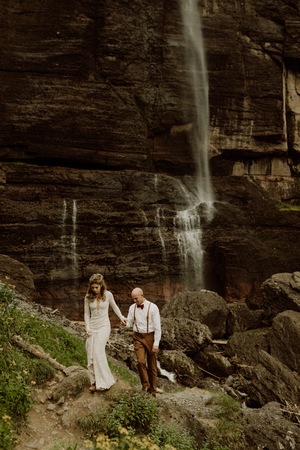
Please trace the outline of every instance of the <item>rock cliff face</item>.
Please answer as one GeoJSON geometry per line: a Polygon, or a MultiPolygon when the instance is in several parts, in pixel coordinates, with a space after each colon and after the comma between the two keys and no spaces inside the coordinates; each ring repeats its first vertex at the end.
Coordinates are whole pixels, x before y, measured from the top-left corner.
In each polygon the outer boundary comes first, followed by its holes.
{"type": "MultiPolygon", "coordinates": [[[[74,0],[67,5],[58,1],[46,0],[42,4],[36,0],[31,0],[25,4],[4,2],[2,7],[1,72],[2,99],[4,116],[1,122],[1,159],[25,160],[57,164],[99,165],[103,167],[164,170],[171,172],[193,171],[187,136],[193,115],[193,106],[185,78],[186,72],[180,1],[155,0],[150,4],[145,0],[126,1],[90,0],[84,3],[74,0]],[[187,115],[185,105],[190,109],[187,115]]],[[[232,162],[234,172],[243,170],[236,162],[242,162],[244,173],[267,175],[289,175],[297,170],[299,153],[299,109],[300,7],[297,3],[284,0],[248,2],[227,2],[223,0],[200,1],[199,10],[202,20],[208,66],[211,119],[211,149],[222,155],[221,162],[227,158],[232,162]]]]}
{"type": "MultiPolygon", "coordinates": [[[[87,278],[93,271],[102,271],[125,312],[130,301],[129,294],[133,285],[142,284],[150,299],[167,301],[190,281],[181,264],[183,257],[176,221],[176,211],[187,204],[183,191],[193,192],[195,163],[190,144],[194,124],[195,106],[186,77],[185,52],[179,1],[118,1],[98,0],[62,2],[30,0],[27,4],[4,2],[1,9],[0,70],[2,110],[0,128],[1,235],[0,252],[27,264],[33,274],[40,301],[76,318],[82,317],[81,304],[87,278]]],[[[287,0],[244,2],[211,1],[201,0],[199,6],[205,43],[209,82],[210,126],[210,163],[216,202],[214,219],[208,222],[200,206],[202,247],[195,251],[203,254],[204,286],[216,291],[228,300],[247,299],[254,303],[261,283],[274,273],[299,271],[299,214],[300,194],[299,180],[300,140],[299,133],[300,5],[287,0]],[[290,205],[290,210],[283,210],[275,204],[282,201],[290,205]]]]}
{"type": "MultiPolygon", "coordinates": [[[[179,178],[134,171],[104,171],[8,164],[3,164],[3,176],[6,182],[2,184],[1,209],[1,252],[27,265],[32,271],[40,302],[64,312],[69,318],[82,319],[82,299],[85,292],[87,279],[93,273],[99,271],[105,275],[109,285],[125,312],[131,302],[130,292],[133,285],[142,285],[148,298],[162,303],[170,300],[176,292],[193,285],[183,267],[176,223],[176,210],[185,199],[178,188],[179,178]]],[[[246,300],[255,305],[261,283],[269,276],[283,270],[292,271],[299,263],[300,250],[297,244],[300,238],[299,211],[280,211],[276,203],[267,198],[262,188],[249,179],[236,177],[229,179],[224,184],[222,178],[214,178],[218,200],[213,220],[209,222],[203,220],[202,237],[204,251],[204,285],[219,293],[227,300],[246,300]]]]}

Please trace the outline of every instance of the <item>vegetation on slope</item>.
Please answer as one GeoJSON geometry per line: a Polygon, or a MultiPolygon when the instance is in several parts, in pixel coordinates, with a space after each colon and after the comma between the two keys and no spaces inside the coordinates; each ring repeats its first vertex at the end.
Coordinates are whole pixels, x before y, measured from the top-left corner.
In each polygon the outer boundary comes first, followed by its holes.
{"type": "MultiPolygon", "coordinates": [[[[45,360],[37,358],[14,344],[13,336],[18,335],[31,344],[42,349],[59,363],[65,366],[79,365],[86,366],[86,355],[84,341],[70,334],[63,328],[17,309],[13,299],[14,295],[14,287],[4,283],[0,283],[0,362],[1,366],[0,385],[0,448],[10,450],[14,448],[16,444],[15,438],[17,429],[25,423],[28,412],[32,405],[31,388],[37,384],[42,384],[54,377],[55,370],[51,364],[45,360]]],[[[160,428],[157,405],[153,398],[136,394],[125,393],[113,404],[104,421],[103,418],[89,417],[85,423],[78,424],[89,438],[84,445],[88,448],[131,448],[134,442],[137,449],[174,448],[181,450],[190,450],[195,447],[193,438],[187,433],[168,431],[166,427],[163,434],[160,428]],[[147,424],[147,428],[142,430],[140,426],[141,422],[147,424]],[[172,446],[172,442],[176,443],[177,447],[172,446]]],[[[130,380],[129,375],[118,369],[118,375],[130,380]]]]}
{"type": "MultiPolygon", "coordinates": [[[[28,343],[44,351],[60,364],[67,367],[77,365],[86,367],[86,354],[83,340],[71,334],[64,328],[18,309],[14,300],[14,286],[0,282],[0,363],[1,367],[0,382],[0,449],[13,450],[16,445],[17,428],[26,423],[27,415],[33,403],[32,390],[34,386],[43,384],[53,378],[56,372],[54,367],[46,360],[35,357],[15,343],[14,336],[18,335],[28,343]]],[[[121,368],[110,362],[112,371],[127,384],[128,390],[120,393],[118,398],[112,398],[109,408],[79,419],[77,425],[85,438],[74,446],[58,450],[108,449],[167,450],[191,450],[199,448],[193,436],[186,430],[174,423],[164,423],[161,419],[157,402],[154,398],[135,392],[131,387],[134,382],[131,372],[125,368],[121,368]]],[[[202,449],[211,450],[225,450],[234,449],[239,436],[231,432],[231,436],[222,429],[220,434],[215,432],[208,437],[202,449]]],[[[235,415],[237,404],[229,407],[233,414],[233,424],[236,419],[235,415]]],[[[230,415],[227,410],[226,418],[230,421],[230,415]]]]}

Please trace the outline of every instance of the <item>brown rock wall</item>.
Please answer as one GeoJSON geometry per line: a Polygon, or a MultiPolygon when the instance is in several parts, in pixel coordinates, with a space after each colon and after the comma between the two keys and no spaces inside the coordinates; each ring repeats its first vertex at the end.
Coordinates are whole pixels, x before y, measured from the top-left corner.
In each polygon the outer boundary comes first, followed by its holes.
{"type": "MultiPolygon", "coordinates": [[[[125,314],[131,302],[130,293],[133,286],[142,285],[147,298],[156,302],[161,306],[186,286],[190,290],[194,289],[182,264],[175,220],[176,210],[186,204],[186,199],[179,179],[164,175],[147,174],[143,172],[90,170],[32,166],[24,164],[3,164],[2,169],[3,178],[0,202],[0,252],[27,265],[31,270],[41,303],[61,310],[70,318],[82,319],[82,300],[86,289],[88,277],[95,272],[102,271],[125,314]]],[[[199,265],[193,270],[203,270],[205,287],[220,294],[225,300],[236,301],[246,300],[252,305],[261,305],[256,299],[259,293],[262,282],[275,273],[286,271],[293,272],[297,270],[300,258],[299,249],[299,211],[280,211],[273,200],[261,197],[264,192],[252,179],[235,177],[215,178],[215,189],[219,198],[213,220],[208,224],[202,216],[202,233],[204,256],[202,269],[199,265]]],[[[184,178],[188,187],[192,179],[184,178]]]]}
{"type": "MultiPolygon", "coordinates": [[[[1,122],[1,158],[8,160],[31,160],[65,164],[96,165],[107,167],[165,170],[171,173],[193,172],[193,166],[189,144],[189,130],[183,126],[193,121],[194,104],[187,86],[182,25],[178,2],[158,0],[150,3],[142,0],[129,3],[119,0],[115,3],[94,0],[84,3],[74,0],[68,6],[56,1],[37,2],[32,0],[27,5],[4,3],[2,9],[0,43],[0,53],[3,118],[1,122]],[[180,132],[174,133],[174,128],[179,126],[180,132]]],[[[211,147],[223,153],[221,160],[232,154],[231,158],[247,160],[252,157],[286,153],[298,149],[298,112],[290,93],[293,79],[298,78],[299,52],[297,24],[300,19],[299,6],[278,0],[270,6],[267,0],[252,5],[238,2],[229,5],[222,0],[211,2],[202,1],[200,6],[208,65],[210,106],[211,147]]],[[[293,88],[294,97],[298,98],[298,90],[293,88]]]]}
{"type": "MultiPolygon", "coordinates": [[[[178,2],[174,0],[137,0],[133,2],[98,0],[62,2],[31,0],[25,3],[2,2],[0,10],[0,88],[1,92],[0,157],[1,162],[26,162],[44,166],[5,164],[0,173],[1,240],[0,252],[29,265],[43,303],[53,306],[61,305],[68,315],[80,310],[87,277],[94,271],[102,270],[125,308],[130,303],[129,292],[134,285],[143,283],[149,297],[162,302],[167,301],[185,285],[174,223],[175,211],[187,205],[181,182],[192,192],[195,188],[191,175],[196,169],[189,142],[192,133],[195,105],[187,84],[182,25],[178,2]]],[[[216,215],[209,225],[202,216],[205,276],[206,287],[219,293],[227,300],[250,299],[253,304],[261,283],[274,273],[299,271],[299,211],[280,211],[270,198],[299,206],[299,51],[298,26],[300,7],[295,2],[263,0],[252,2],[203,1],[199,4],[205,42],[209,81],[211,167],[216,198],[216,215]]]]}

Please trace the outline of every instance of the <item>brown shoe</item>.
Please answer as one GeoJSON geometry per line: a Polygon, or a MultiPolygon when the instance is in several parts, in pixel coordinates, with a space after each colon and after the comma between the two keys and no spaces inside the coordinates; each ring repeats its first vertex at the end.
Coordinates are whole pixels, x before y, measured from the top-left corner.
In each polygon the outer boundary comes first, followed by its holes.
{"type": "Polygon", "coordinates": [[[156,397],[156,393],[157,392],[153,391],[148,390],[148,394],[154,397],[156,397]]]}
{"type": "Polygon", "coordinates": [[[92,393],[96,391],[96,387],[94,383],[92,386],[91,384],[91,387],[89,389],[90,393],[91,391],[92,393]]]}

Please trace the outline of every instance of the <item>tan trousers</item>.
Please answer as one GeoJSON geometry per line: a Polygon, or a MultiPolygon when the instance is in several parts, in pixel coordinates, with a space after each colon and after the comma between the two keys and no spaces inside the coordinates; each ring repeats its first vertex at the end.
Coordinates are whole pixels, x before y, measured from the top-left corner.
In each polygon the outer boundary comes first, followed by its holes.
{"type": "Polygon", "coordinates": [[[150,333],[141,333],[133,332],[134,349],[136,354],[138,366],[138,370],[143,389],[148,391],[151,394],[155,395],[157,386],[157,359],[156,354],[152,351],[154,340],[154,332],[150,333]]]}

